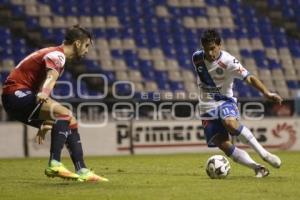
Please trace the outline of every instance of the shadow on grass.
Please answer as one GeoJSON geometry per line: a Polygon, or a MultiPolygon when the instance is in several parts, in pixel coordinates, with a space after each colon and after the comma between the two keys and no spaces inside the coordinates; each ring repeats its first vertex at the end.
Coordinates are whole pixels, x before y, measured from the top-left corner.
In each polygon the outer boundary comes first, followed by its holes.
{"type": "Polygon", "coordinates": [[[231,176],[225,179],[219,179],[221,180],[232,181],[243,180],[247,180],[262,181],[266,181],[270,180],[275,181],[281,181],[285,179],[287,179],[287,177],[281,176],[270,176],[262,178],[257,178],[254,176],[231,176]]]}
{"type": "Polygon", "coordinates": [[[138,171],[140,172],[134,171],[136,172],[132,171],[117,170],[116,172],[110,172],[106,174],[107,176],[112,175],[140,175],[159,176],[199,176],[199,173],[195,173],[191,172],[190,173],[186,172],[179,172],[177,173],[165,171],[158,171],[160,172],[154,171],[138,171]]]}

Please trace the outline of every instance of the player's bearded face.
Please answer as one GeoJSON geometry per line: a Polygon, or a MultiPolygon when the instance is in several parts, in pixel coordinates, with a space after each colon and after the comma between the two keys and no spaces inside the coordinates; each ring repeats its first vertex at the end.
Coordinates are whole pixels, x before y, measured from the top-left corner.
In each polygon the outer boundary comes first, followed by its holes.
{"type": "Polygon", "coordinates": [[[215,61],[219,56],[220,54],[221,49],[221,45],[219,45],[215,43],[210,43],[208,44],[203,46],[205,54],[206,59],[211,62],[215,61]]]}
{"type": "Polygon", "coordinates": [[[88,52],[89,47],[91,42],[89,41],[91,40],[88,39],[84,40],[81,41],[79,40],[75,42],[74,42],[73,46],[74,54],[74,59],[79,60],[81,60],[88,52]]]}

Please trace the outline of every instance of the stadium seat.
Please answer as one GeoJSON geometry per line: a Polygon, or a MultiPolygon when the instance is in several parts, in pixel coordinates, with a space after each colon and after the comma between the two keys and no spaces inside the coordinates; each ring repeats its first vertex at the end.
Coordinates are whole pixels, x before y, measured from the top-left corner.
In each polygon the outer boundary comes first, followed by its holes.
{"type": "MultiPolygon", "coordinates": [[[[269,18],[258,15],[254,8],[237,0],[232,1],[222,0],[187,0],[121,1],[113,0],[109,1],[49,0],[15,0],[11,1],[1,0],[5,4],[9,4],[13,15],[24,17],[29,30],[40,30],[43,37],[48,41],[60,43],[63,38],[65,28],[78,23],[83,24],[93,31],[95,49],[90,51],[84,63],[86,70],[101,72],[108,76],[111,83],[116,80],[123,80],[126,76],[120,76],[118,72],[122,74],[127,73],[136,82],[138,89],[146,88],[147,81],[154,82],[159,89],[175,91],[176,88],[182,88],[186,90],[194,91],[195,89],[192,83],[195,79],[192,70],[191,56],[194,51],[200,48],[200,42],[199,37],[205,28],[216,28],[221,32],[225,49],[242,61],[243,65],[252,73],[258,75],[265,81],[269,78],[273,80],[292,80],[297,79],[297,74],[300,70],[296,70],[300,56],[300,42],[289,37],[284,28],[277,28],[272,25],[269,18]],[[142,87],[141,80],[145,81],[142,87]]],[[[9,47],[6,49],[0,48],[1,59],[14,59],[19,60],[28,53],[28,45],[16,42],[9,30],[0,28],[0,45],[9,47]],[[21,51],[12,51],[12,45],[16,46],[21,51]]],[[[298,1],[289,1],[267,0],[268,5],[272,8],[282,7],[283,17],[291,20],[300,19],[297,9],[298,1]]],[[[242,90],[238,86],[239,94],[246,97],[258,97],[257,93],[249,89],[242,90]]],[[[281,90],[283,94],[283,83],[281,90]]],[[[268,81],[269,86],[273,85],[268,81]]]]}
{"type": "Polygon", "coordinates": [[[2,71],[0,72],[0,76],[1,80],[0,78],[2,85],[3,85],[5,81],[9,74],[9,72],[7,71],[2,71]]]}

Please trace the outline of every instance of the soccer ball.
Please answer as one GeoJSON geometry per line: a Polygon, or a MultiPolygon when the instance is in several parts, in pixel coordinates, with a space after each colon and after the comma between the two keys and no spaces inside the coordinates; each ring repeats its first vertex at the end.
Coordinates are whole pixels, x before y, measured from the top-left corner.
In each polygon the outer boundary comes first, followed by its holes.
{"type": "Polygon", "coordinates": [[[209,177],[213,179],[220,179],[225,178],[229,175],[231,167],[230,168],[230,164],[226,157],[225,157],[221,155],[213,155],[207,160],[206,167],[206,172],[209,177]]]}

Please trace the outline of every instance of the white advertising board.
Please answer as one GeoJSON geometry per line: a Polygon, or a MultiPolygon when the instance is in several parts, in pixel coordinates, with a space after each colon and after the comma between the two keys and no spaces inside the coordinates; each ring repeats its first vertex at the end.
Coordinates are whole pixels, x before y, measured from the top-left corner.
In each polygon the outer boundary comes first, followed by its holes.
{"type": "MultiPolygon", "coordinates": [[[[204,132],[201,121],[195,120],[188,121],[133,121],[132,123],[126,122],[109,122],[105,127],[83,127],[79,128],[85,156],[110,155],[126,155],[130,154],[130,147],[133,147],[134,154],[151,154],[174,153],[200,152],[217,151],[217,148],[208,148],[205,141],[204,132]]],[[[300,131],[300,119],[296,118],[275,118],[273,119],[265,119],[258,121],[243,121],[242,123],[248,127],[253,133],[259,142],[266,148],[270,150],[287,150],[300,151],[300,145],[299,137],[300,131]]],[[[0,157],[23,157],[25,149],[23,142],[23,125],[19,123],[4,123],[0,125],[0,157]]],[[[40,145],[35,142],[35,137],[37,129],[28,127],[28,136],[27,140],[29,157],[48,157],[50,148],[50,133],[47,134],[45,143],[40,145]]],[[[236,145],[242,148],[247,148],[249,147],[237,141],[236,145]]],[[[70,156],[65,147],[62,156],[70,156]]]]}
{"type": "MultiPolygon", "coordinates": [[[[86,156],[109,155],[128,154],[130,152],[122,152],[118,151],[117,145],[116,128],[116,123],[109,123],[103,127],[79,127],[79,131],[84,152],[85,157],[86,156]]],[[[35,138],[37,131],[37,129],[29,127],[28,134],[28,148],[30,157],[42,157],[49,156],[50,146],[50,131],[46,136],[44,144],[38,144],[35,142],[35,138]]],[[[70,156],[66,148],[64,148],[61,156],[70,156]]]]}
{"type": "MultiPolygon", "coordinates": [[[[258,121],[245,121],[243,122],[253,133],[257,139],[266,149],[273,150],[300,150],[300,119],[296,118],[276,118],[272,119],[265,119],[258,121]]],[[[244,147],[246,146],[238,142],[238,146],[244,147]]]]}
{"type": "MultiPolygon", "coordinates": [[[[203,126],[201,125],[201,121],[194,120],[192,121],[138,121],[133,123],[132,133],[134,150],[135,153],[173,153],[196,152],[204,152],[217,150],[214,148],[208,148],[205,140],[203,126]]],[[[299,134],[300,134],[300,119],[293,119],[275,118],[273,119],[265,119],[258,121],[243,121],[242,123],[248,127],[263,146],[270,150],[300,150],[299,134]]],[[[118,148],[121,151],[128,151],[129,147],[128,144],[129,137],[126,134],[117,141],[121,141],[118,148]]],[[[247,148],[249,147],[237,141],[236,145],[243,148],[247,148]]]]}
{"type": "Polygon", "coordinates": [[[23,125],[20,123],[0,123],[0,158],[22,157],[24,157],[24,153],[23,134],[23,125]]]}

